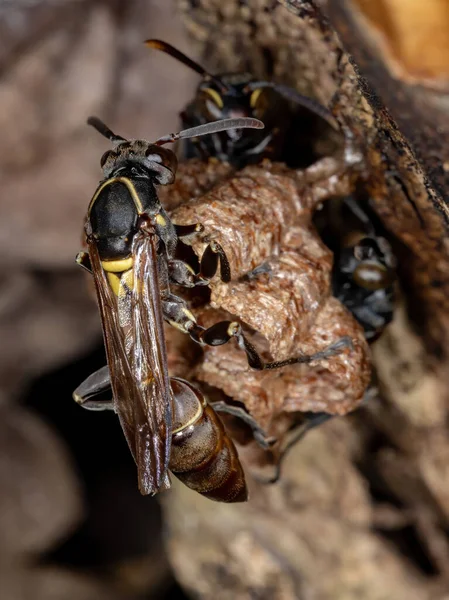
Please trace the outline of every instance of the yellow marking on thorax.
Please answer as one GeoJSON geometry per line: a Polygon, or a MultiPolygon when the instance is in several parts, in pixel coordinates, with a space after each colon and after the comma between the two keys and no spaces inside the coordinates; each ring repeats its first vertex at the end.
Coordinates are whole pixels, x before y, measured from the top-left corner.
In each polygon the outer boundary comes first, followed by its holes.
{"type": "Polygon", "coordinates": [[[117,182],[121,183],[126,186],[132,198],[136,208],[138,214],[142,214],[144,212],[143,207],[134,185],[130,179],[123,177],[113,177],[103,182],[97,190],[92,199],[89,205],[88,210],[88,214],[89,216],[93,206],[98,197],[105,188],[110,185],[117,182]]]}

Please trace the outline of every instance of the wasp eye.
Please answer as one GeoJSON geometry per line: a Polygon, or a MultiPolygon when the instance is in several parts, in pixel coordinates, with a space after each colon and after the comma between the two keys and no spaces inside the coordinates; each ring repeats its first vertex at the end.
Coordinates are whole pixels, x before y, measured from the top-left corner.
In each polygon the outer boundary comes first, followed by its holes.
{"type": "Polygon", "coordinates": [[[219,93],[215,90],[211,88],[204,88],[203,90],[213,101],[220,109],[223,109],[224,105],[223,100],[219,93]]]}
{"type": "Polygon", "coordinates": [[[354,270],[353,277],[356,284],[365,289],[373,291],[387,287],[392,284],[392,275],[386,267],[378,263],[368,262],[363,262],[354,270]]]}
{"type": "Polygon", "coordinates": [[[155,146],[150,146],[150,147],[146,149],[145,154],[146,157],[153,162],[159,163],[163,164],[163,159],[161,155],[159,153],[157,149],[155,151],[155,146]]]}
{"type": "Polygon", "coordinates": [[[107,150],[102,156],[100,162],[101,167],[104,167],[105,163],[112,153],[110,150],[107,150]]]}

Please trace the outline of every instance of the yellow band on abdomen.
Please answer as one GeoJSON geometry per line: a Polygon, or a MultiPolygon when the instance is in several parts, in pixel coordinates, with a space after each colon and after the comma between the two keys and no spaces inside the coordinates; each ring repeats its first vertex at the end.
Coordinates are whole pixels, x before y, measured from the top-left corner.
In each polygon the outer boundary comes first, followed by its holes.
{"type": "Polygon", "coordinates": [[[101,264],[105,272],[123,272],[129,270],[133,265],[133,256],[125,259],[113,260],[103,260],[101,264]]]}
{"type": "Polygon", "coordinates": [[[132,269],[130,269],[123,273],[119,274],[112,272],[108,272],[106,273],[108,281],[114,294],[118,297],[126,295],[129,292],[133,290],[134,280],[134,275],[132,269]]]}

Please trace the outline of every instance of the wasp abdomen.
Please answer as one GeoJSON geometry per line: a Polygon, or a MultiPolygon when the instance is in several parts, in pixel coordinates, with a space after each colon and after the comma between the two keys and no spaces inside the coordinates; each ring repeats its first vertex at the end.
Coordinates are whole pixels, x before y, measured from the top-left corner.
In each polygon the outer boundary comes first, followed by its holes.
{"type": "Polygon", "coordinates": [[[247,500],[247,490],[243,471],[234,444],[227,435],[221,421],[212,408],[208,405],[201,393],[187,382],[179,379],[171,379],[174,396],[174,424],[169,468],[184,484],[210,499],[225,502],[241,502],[247,500]]]}

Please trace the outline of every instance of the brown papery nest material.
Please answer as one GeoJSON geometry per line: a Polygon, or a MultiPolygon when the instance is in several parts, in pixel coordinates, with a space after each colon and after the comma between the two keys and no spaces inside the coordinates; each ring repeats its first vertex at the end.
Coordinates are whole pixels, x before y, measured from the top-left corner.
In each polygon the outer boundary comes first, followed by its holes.
{"type": "MultiPolygon", "coordinates": [[[[303,419],[301,414],[308,411],[342,415],[358,407],[370,381],[371,370],[368,346],[360,326],[342,304],[331,295],[332,254],[321,240],[312,223],[312,215],[317,205],[335,192],[335,175],[343,169],[338,159],[324,159],[305,171],[290,170],[283,165],[265,161],[259,166],[250,166],[234,174],[223,164],[211,160],[204,171],[198,169],[199,162],[195,160],[180,165],[175,186],[178,207],[170,214],[176,224],[203,223],[205,232],[189,243],[200,258],[209,240],[213,239],[222,245],[230,262],[232,279],[224,284],[217,273],[210,285],[210,297],[201,301],[196,295],[193,309],[200,325],[208,327],[223,319],[236,319],[242,322],[250,340],[266,360],[281,360],[294,356],[316,353],[346,335],[352,339],[353,347],[327,359],[265,371],[256,371],[248,367],[245,353],[233,342],[217,347],[208,347],[198,356],[178,332],[167,331],[171,372],[195,378],[213,390],[220,390],[227,399],[241,403],[268,436],[276,438],[280,444],[286,432],[303,419]]],[[[339,179],[339,186],[350,188],[351,178],[339,179]]],[[[166,204],[173,204],[174,193],[168,189],[166,204]]]]}

